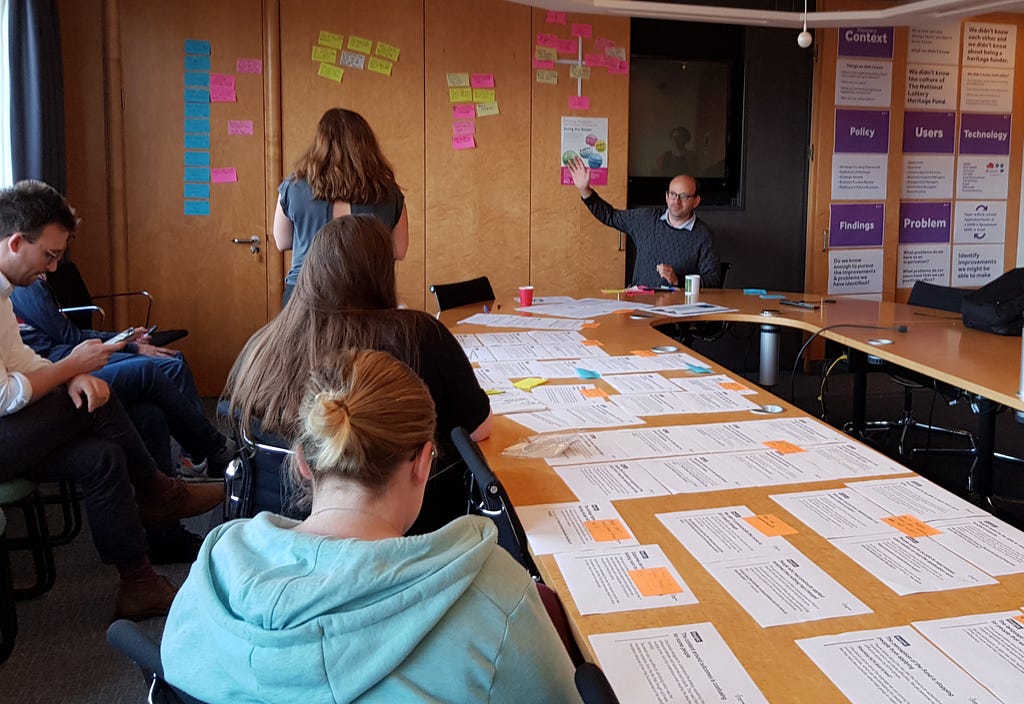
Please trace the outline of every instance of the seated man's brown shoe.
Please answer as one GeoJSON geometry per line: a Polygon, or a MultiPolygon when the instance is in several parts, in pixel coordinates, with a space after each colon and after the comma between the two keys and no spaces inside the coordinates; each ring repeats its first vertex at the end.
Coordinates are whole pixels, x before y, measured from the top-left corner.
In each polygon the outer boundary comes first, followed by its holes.
{"type": "Polygon", "coordinates": [[[167,615],[178,589],[169,579],[160,575],[138,579],[124,579],[120,581],[116,597],[114,618],[136,621],[167,615]]]}
{"type": "Polygon", "coordinates": [[[221,504],[226,496],[224,484],[188,483],[174,478],[172,488],[158,494],[139,499],[139,507],[140,517],[144,525],[158,525],[202,514],[221,504]]]}

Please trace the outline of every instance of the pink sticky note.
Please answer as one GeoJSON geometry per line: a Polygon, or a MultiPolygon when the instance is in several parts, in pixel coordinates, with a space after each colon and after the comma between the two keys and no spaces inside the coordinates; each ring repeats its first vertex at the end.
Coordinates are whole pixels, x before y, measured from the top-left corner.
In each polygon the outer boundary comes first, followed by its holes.
{"type": "Polygon", "coordinates": [[[532,61],[532,67],[536,69],[554,69],[554,61],[547,60],[547,61],[534,58],[532,61]]]}
{"type": "Polygon", "coordinates": [[[253,135],[253,120],[229,120],[227,127],[229,135],[253,135]]]}
{"type": "Polygon", "coordinates": [[[579,110],[590,110],[590,101],[589,96],[569,96],[569,108],[579,110]]]}
{"type": "Polygon", "coordinates": [[[453,135],[458,136],[467,136],[475,134],[475,120],[455,120],[453,123],[453,135]]]}
{"type": "Polygon", "coordinates": [[[220,86],[234,88],[235,86],[235,78],[232,74],[211,73],[209,84],[211,88],[220,86]]]}
{"type": "Polygon", "coordinates": [[[538,46],[556,47],[559,40],[556,35],[547,33],[538,33],[536,42],[538,46]]]}
{"type": "Polygon", "coordinates": [[[452,138],[452,145],[453,149],[458,150],[471,149],[476,147],[474,135],[454,135],[452,138]]]}
{"type": "Polygon", "coordinates": [[[590,38],[592,35],[592,25],[583,23],[573,23],[571,26],[571,35],[574,37],[590,38]]]}
{"type": "Polygon", "coordinates": [[[602,54],[585,54],[584,59],[585,66],[598,67],[606,66],[606,56],[602,54]]]}
{"type": "Polygon", "coordinates": [[[629,65],[628,61],[619,60],[614,57],[608,57],[606,60],[608,64],[608,73],[613,74],[628,74],[629,70],[629,65]],[[612,63],[614,60],[614,66],[612,63]]]}
{"type": "Polygon", "coordinates": [[[577,40],[571,39],[560,39],[556,48],[557,52],[562,53],[576,53],[578,49],[577,40]]]}
{"type": "Polygon", "coordinates": [[[210,90],[210,103],[227,102],[237,102],[236,92],[234,86],[215,86],[211,85],[210,90]]]}
{"type": "Polygon", "coordinates": [[[549,11],[546,14],[546,23],[553,24],[566,25],[567,21],[567,14],[564,12],[549,11]]]}
{"type": "Polygon", "coordinates": [[[475,105],[470,103],[462,103],[452,105],[453,119],[471,119],[475,118],[475,105]]]}
{"type": "Polygon", "coordinates": [[[615,41],[602,37],[598,37],[595,41],[595,50],[599,52],[604,52],[605,48],[617,46],[616,45],[615,41]]]}
{"type": "Polygon", "coordinates": [[[212,168],[210,171],[210,179],[212,183],[232,183],[237,182],[237,173],[235,167],[221,167],[219,168],[212,168]]]}
{"type": "Polygon", "coordinates": [[[486,73],[484,74],[470,74],[470,83],[472,88],[495,88],[495,83],[493,73],[486,73]]]}
{"type": "Polygon", "coordinates": [[[250,58],[238,58],[236,62],[236,73],[255,74],[262,74],[262,62],[260,59],[250,58]]]}

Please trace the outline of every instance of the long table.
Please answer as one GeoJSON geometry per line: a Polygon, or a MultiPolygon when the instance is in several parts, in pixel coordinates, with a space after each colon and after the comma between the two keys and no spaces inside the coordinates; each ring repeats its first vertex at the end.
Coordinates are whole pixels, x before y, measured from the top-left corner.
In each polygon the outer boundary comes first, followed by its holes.
{"type": "MultiPolygon", "coordinates": [[[[794,642],[799,638],[905,625],[913,621],[1019,609],[1024,601],[1024,573],[1000,576],[997,584],[899,596],[768,497],[772,494],[843,487],[849,479],[671,495],[612,502],[641,544],[659,544],[699,600],[695,605],[581,616],[552,555],[539,555],[536,561],[545,581],[560,594],[578,643],[588,660],[596,661],[589,635],[711,621],[768,701],[815,704],[849,701],[794,642]],[[762,628],[656,518],[658,513],[744,504],[756,514],[773,514],[800,530],[787,540],[872,609],[870,614],[762,628]]],[[[789,309],[738,291],[704,291],[701,300],[737,310],[714,315],[714,319],[777,325],[801,329],[914,369],[988,399],[1024,410],[1024,402],[1016,396],[1021,340],[988,335],[907,305],[850,299],[821,304],[817,310],[789,309]],[[832,326],[847,325],[907,326],[907,332],[832,326]],[[894,340],[881,347],[871,342],[882,337],[894,340]],[[768,319],[760,314],[765,308],[779,313],[768,319]]],[[[576,501],[576,496],[544,460],[507,458],[501,451],[532,433],[508,417],[497,417],[491,437],[479,444],[516,506],[576,501]]],[[[597,340],[610,355],[626,354],[635,349],[676,343],[652,328],[672,318],[633,319],[627,315],[617,314],[599,317],[599,326],[580,331],[589,339],[597,340]]],[[[759,417],[745,411],[698,415],[653,416],[646,419],[649,426],[754,420],[759,417]]],[[[495,332],[495,328],[457,324],[480,307],[443,312],[442,318],[456,333],[495,332]]],[[[803,411],[761,389],[752,400],[782,406],[781,418],[808,417],[803,411]]],[[[639,299],[660,305],[684,302],[680,295],[639,299]]],[[[711,361],[704,361],[715,373],[729,373],[711,361]]],[[[513,312],[514,303],[506,302],[505,312],[513,312]]],[[[608,388],[600,378],[592,383],[608,388]]]]}

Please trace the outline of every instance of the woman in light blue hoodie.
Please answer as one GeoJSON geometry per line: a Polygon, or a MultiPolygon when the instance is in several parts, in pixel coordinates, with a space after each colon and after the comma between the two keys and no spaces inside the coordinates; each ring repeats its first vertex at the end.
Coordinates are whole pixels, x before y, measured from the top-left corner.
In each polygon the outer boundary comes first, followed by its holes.
{"type": "Polygon", "coordinates": [[[571,663],[526,572],[496,542],[496,528],[487,518],[464,516],[430,534],[402,537],[419,512],[432,464],[435,412],[429,392],[414,371],[384,352],[346,352],[314,373],[303,409],[304,429],[296,447],[295,469],[312,488],[312,511],[301,524],[270,513],[221,525],[209,534],[168,615],[161,650],[167,680],[208,703],[271,702],[313,704],[332,702],[578,702],[571,663]]]}

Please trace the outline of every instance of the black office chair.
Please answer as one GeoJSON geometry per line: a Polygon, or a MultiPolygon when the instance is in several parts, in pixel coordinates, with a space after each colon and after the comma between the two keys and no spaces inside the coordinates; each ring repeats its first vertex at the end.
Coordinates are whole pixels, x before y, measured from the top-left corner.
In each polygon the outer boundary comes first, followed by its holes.
{"type": "Polygon", "coordinates": [[[276,436],[260,432],[258,428],[253,431],[238,430],[234,437],[241,452],[238,457],[230,462],[225,471],[226,499],[224,510],[225,520],[252,517],[263,510],[302,520],[309,514],[294,508],[289,483],[285,474],[287,470],[286,463],[294,453],[284,440],[276,436]]]}
{"type": "MultiPolygon", "coordinates": [[[[105,311],[94,301],[124,297],[137,297],[144,298],[146,302],[145,326],[149,327],[153,301],[152,295],[144,290],[97,295],[90,294],[87,286],[77,267],[73,262],[65,260],[59,264],[54,272],[48,273],[46,281],[59,304],[61,310],[75,326],[81,329],[103,329],[105,322],[105,311]],[[98,324],[94,322],[94,314],[99,316],[98,324]]],[[[187,336],[189,331],[182,329],[155,330],[150,343],[156,346],[164,346],[187,336]]]]}
{"type": "Polygon", "coordinates": [[[0,665],[12,654],[18,632],[18,625],[12,574],[9,551],[6,542],[6,516],[0,508],[0,665]]]}
{"type": "MultiPolygon", "coordinates": [[[[715,342],[725,335],[729,328],[729,323],[725,321],[694,321],[690,322],[673,323],[669,334],[684,345],[692,348],[694,340],[700,340],[704,342],[715,342]]],[[[720,262],[719,266],[720,274],[718,289],[725,288],[728,275],[732,267],[731,262],[720,262]]]]}
{"type": "Polygon", "coordinates": [[[431,284],[428,290],[435,295],[439,312],[474,303],[492,301],[496,298],[491,285],[487,276],[483,276],[473,279],[459,282],[444,284],[431,284]]]}
{"type": "Polygon", "coordinates": [[[618,704],[619,700],[602,670],[594,663],[585,662],[577,667],[574,678],[576,686],[584,704],[618,704]]]}
{"type": "Polygon", "coordinates": [[[149,689],[147,702],[154,704],[205,704],[200,700],[195,698],[166,682],[160,656],[160,646],[135,623],[125,619],[120,619],[111,624],[106,631],[107,642],[113,647],[132,660],[140,669],[149,689]]]}
{"type": "Polygon", "coordinates": [[[25,479],[17,478],[0,482],[0,506],[9,510],[15,508],[21,509],[24,519],[25,535],[16,537],[6,535],[6,546],[10,551],[25,550],[31,553],[34,570],[34,580],[31,585],[22,587],[12,586],[15,599],[33,598],[46,592],[54,585],[56,576],[55,563],[46,515],[45,506],[38,491],[38,485],[25,479]]]}
{"type": "Polygon", "coordinates": [[[472,512],[492,518],[498,529],[498,543],[508,551],[528,572],[536,580],[540,580],[539,572],[528,550],[525,531],[507,495],[500,482],[494,474],[476,443],[463,427],[455,427],[451,432],[452,441],[470,471],[467,489],[472,512]]]}

